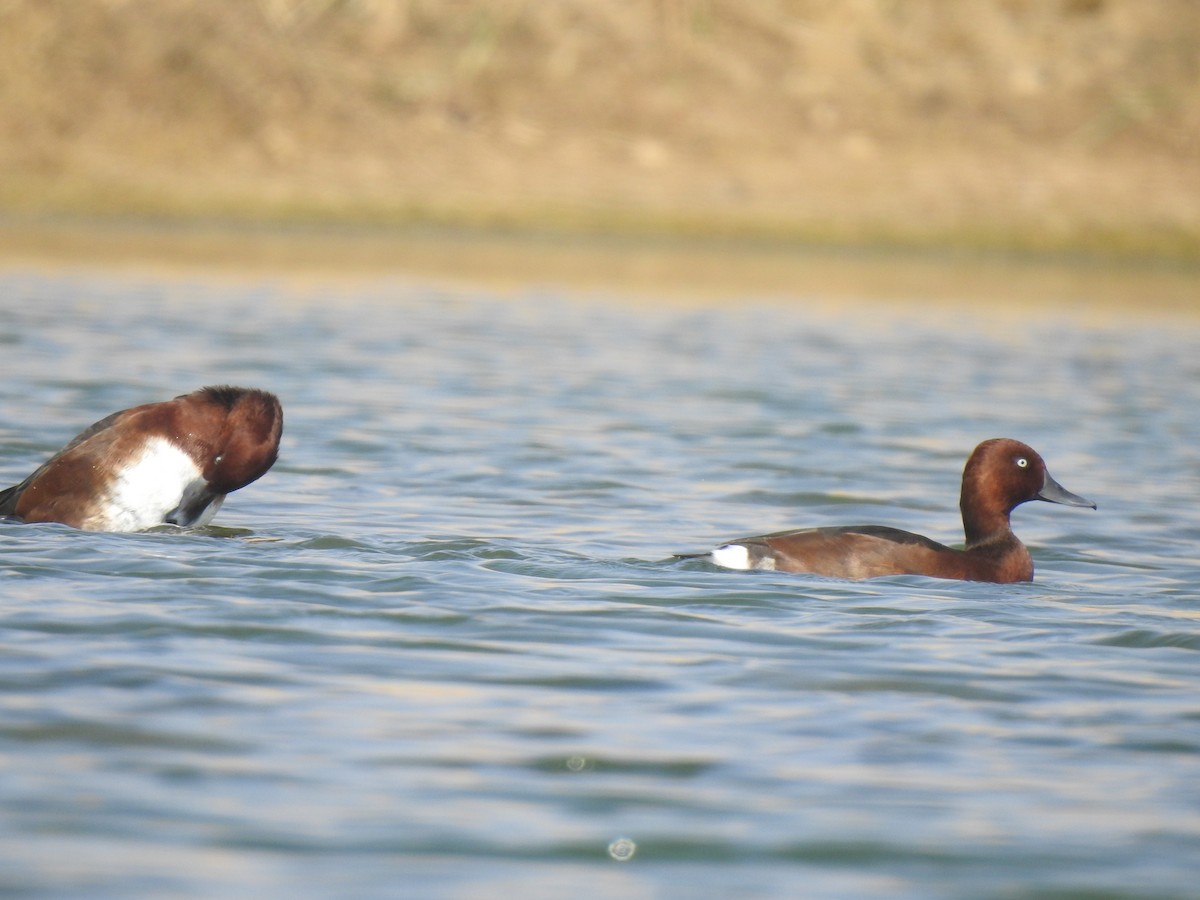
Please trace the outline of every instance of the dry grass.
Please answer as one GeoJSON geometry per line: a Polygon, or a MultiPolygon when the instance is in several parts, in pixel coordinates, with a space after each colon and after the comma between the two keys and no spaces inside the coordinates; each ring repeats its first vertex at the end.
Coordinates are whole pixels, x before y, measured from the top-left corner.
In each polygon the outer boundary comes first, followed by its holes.
{"type": "Polygon", "coordinates": [[[0,206],[14,212],[400,223],[427,221],[565,229],[759,235],[807,240],[1085,250],[1193,258],[1200,255],[1200,6],[1184,0],[602,0],[0,0],[0,206]]]}

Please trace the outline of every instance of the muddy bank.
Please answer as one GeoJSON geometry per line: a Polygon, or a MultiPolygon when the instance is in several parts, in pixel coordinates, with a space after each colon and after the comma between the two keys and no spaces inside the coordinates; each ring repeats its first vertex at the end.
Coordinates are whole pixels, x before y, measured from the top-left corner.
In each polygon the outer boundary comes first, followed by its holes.
{"type": "Polygon", "coordinates": [[[483,0],[447,4],[410,0],[214,0],[165,4],[147,0],[9,0],[0,7],[0,56],[7,64],[0,102],[0,208],[11,214],[230,220],[261,223],[426,224],[591,234],[733,236],[799,243],[977,248],[1186,259],[1200,258],[1200,61],[1200,7],[1188,0],[1096,0],[830,4],[803,0],[748,4],[730,0],[561,0],[553,3],[483,0]]]}

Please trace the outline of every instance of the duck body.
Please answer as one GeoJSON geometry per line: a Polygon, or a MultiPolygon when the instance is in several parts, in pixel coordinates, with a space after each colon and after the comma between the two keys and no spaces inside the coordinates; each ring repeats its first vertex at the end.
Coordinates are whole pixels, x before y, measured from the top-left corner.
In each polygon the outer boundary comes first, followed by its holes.
{"type": "Polygon", "coordinates": [[[90,531],[137,531],[163,524],[187,526],[208,524],[219,509],[226,495],[260,478],[276,461],[282,429],[282,408],[276,396],[262,390],[232,387],[207,387],[168,401],[142,405],[112,414],[90,426],[22,482],[0,492],[0,514],[29,523],[55,522],[90,531]]]}
{"type": "Polygon", "coordinates": [[[962,580],[1001,582],[1031,581],[1034,563],[1026,547],[1014,537],[970,550],[955,549],[918,534],[880,525],[856,525],[786,531],[732,542],[712,551],[713,562],[728,568],[776,570],[855,580],[892,575],[915,574],[962,580]]]}
{"type": "Polygon", "coordinates": [[[704,555],[725,568],[778,570],[854,580],[884,576],[912,574],[941,578],[1002,583],[1033,580],[1033,557],[1011,529],[1010,514],[1015,507],[1032,499],[1095,509],[1095,504],[1066,490],[1050,475],[1041,457],[1027,445],[1011,439],[993,439],[977,445],[964,468],[960,504],[966,540],[963,550],[950,547],[921,535],[882,525],[838,526],[776,532],[729,542],[704,555]]]}

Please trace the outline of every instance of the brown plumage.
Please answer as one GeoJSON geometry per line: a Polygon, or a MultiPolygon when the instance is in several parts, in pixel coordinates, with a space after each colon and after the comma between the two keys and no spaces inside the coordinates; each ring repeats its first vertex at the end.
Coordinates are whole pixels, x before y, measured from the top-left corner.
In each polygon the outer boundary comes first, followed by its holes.
{"type": "Polygon", "coordinates": [[[1034,499],[1067,505],[1095,508],[1095,504],[1064,489],[1050,475],[1041,457],[1029,446],[1011,439],[992,439],[977,445],[964,467],[960,504],[966,540],[964,549],[951,548],[923,536],[887,526],[871,525],[831,527],[779,532],[729,542],[708,554],[717,564],[732,568],[771,569],[849,579],[859,579],[902,574],[1002,583],[1033,580],[1033,562],[1028,551],[1010,528],[1010,514],[1016,506],[1034,499]]]}
{"type": "Polygon", "coordinates": [[[227,494],[258,479],[269,470],[277,458],[282,426],[282,409],[275,395],[259,390],[224,386],[204,388],[168,401],[143,405],[112,414],[83,431],[24,481],[0,492],[0,514],[29,522],[56,522],[88,530],[135,531],[161,524],[193,525],[208,523],[227,494]]]}

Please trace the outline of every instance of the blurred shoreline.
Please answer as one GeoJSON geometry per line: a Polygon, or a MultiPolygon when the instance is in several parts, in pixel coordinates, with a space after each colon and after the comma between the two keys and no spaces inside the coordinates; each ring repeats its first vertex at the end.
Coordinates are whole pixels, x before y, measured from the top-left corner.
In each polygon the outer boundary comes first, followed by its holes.
{"type": "Polygon", "coordinates": [[[171,230],[222,223],[238,229],[444,229],[484,234],[565,235],[567,240],[729,240],[798,248],[863,248],[1194,262],[1200,259],[1200,60],[1200,5],[1188,0],[1067,0],[826,4],[793,0],[748,4],[733,0],[557,0],[553,3],[471,0],[452,5],[408,0],[221,0],[164,4],[148,0],[8,0],[0,5],[0,55],[7,73],[0,101],[0,215],[46,233],[59,221],[123,230],[156,220],[171,230]]]}
{"type": "Polygon", "coordinates": [[[1200,266],[1168,261],[1107,260],[1100,257],[851,247],[818,247],[737,239],[584,237],[551,232],[501,232],[445,228],[291,227],[195,222],[79,221],[35,222],[0,218],[0,271],[105,272],[117,276],[246,280],[267,279],[305,289],[356,281],[416,283],[440,290],[485,288],[505,294],[569,293],[637,304],[744,305],[799,302],[814,310],[844,308],[848,302],[900,314],[922,310],[1018,321],[1031,313],[1113,320],[1156,317],[1194,320],[1199,314],[1200,266]]]}

